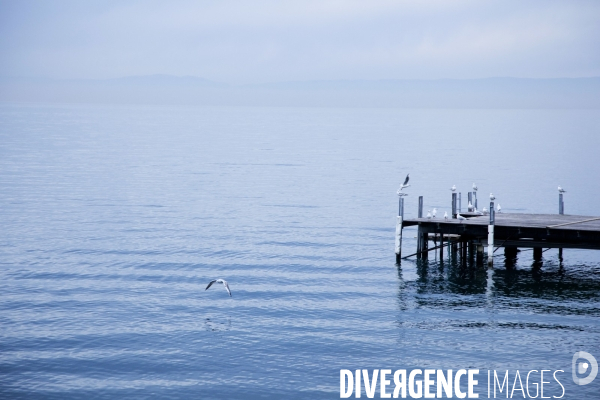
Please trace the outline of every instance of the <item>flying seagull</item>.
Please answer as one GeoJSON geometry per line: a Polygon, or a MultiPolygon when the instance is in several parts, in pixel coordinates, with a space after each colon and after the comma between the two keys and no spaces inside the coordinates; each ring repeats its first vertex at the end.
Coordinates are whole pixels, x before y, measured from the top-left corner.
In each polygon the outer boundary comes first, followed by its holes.
{"type": "Polygon", "coordinates": [[[212,281],[208,284],[208,285],[205,290],[206,290],[211,287],[212,284],[213,286],[213,283],[222,283],[231,297],[232,297],[232,295],[228,285],[227,281],[226,281],[222,279],[217,279],[212,281]]]}
{"type": "Polygon", "coordinates": [[[456,186],[454,185],[449,189],[453,192],[457,191],[456,190],[456,186]]]}
{"type": "Polygon", "coordinates": [[[491,192],[490,194],[490,200],[492,201],[496,199],[496,198],[491,192]]]}
{"type": "Polygon", "coordinates": [[[474,183],[473,183],[472,187],[474,191],[477,191],[478,189],[477,185],[474,183]]]}
{"type": "Polygon", "coordinates": [[[565,190],[560,186],[558,186],[558,189],[559,193],[564,193],[567,191],[565,190]]]}

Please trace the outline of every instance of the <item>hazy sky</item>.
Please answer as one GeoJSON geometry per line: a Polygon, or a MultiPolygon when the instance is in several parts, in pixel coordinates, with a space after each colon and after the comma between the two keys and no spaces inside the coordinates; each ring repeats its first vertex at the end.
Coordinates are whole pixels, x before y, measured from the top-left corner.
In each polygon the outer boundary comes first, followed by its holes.
{"type": "Polygon", "coordinates": [[[0,76],[11,77],[90,78],[97,79],[153,74],[192,75],[229,83],[255,83],[294,80],[346,79],[399,79],[478,78],[504,76],[540,78],[600,76],[600,1],[506,1],[459,0],[427,1],[350,0],[164,1],[54,1],[0,0],[0,76]]]}

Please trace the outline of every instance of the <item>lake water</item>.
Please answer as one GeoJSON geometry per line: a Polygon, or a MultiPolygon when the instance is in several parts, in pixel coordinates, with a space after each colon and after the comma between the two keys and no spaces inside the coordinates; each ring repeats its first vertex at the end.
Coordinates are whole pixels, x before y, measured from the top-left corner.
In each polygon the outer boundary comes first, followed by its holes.
{"type": "MultiPolygon", "coordinates": [[[[450,211],[451,187],[454,183],[465,197],[475,181],[482,197],[493,191],[504,212],[557,213],[559,184],[566,188],[565,213],[599,216],[600,182],[600,112],[596,110],[443,110],[287,108],[224,108],[3,104],[0,111],[0,397],[33,399],[130,398],[190,399],[334,399],[340,397],[340,369],[480,368],[480,397],[484,397],[487,370],[510,371],[561,370],[567,398],[600,398],[600,377],[587,386],[576,386],[571,378],[572,353],[581,350],[600,356],[600,251],[565,250],[561,267],[556,250],[545,251],[542,270],[532,272],[532,252],[520,252],[516,269],[507,271],[499,256],[492,272],[473,266],[464,271],[452,260],[432,256],[427,264],[408,259],[395,266],[394,239],[398,187],[407,173],[412,174],[405,207],[406,217],[416,216],[418,195],[424,195],[426,210],[450,211]],[[204,290],[209,280],[228,279],[234,297],[230,297],[220,284],[204,290]]],[[[416,231],[405,229],[403,254],[414,253],[416,231]]],[[[549,395],[561,395],[554,384],[549,395]]]]}

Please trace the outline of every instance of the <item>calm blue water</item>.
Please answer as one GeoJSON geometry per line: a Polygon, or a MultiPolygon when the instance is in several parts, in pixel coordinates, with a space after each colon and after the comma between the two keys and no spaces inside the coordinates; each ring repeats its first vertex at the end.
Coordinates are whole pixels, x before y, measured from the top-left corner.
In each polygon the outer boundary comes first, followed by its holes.
{"type": "MultiPolygon", "coordinates": [[[[454,260],[404,261],[400,267],[394,264],[395,191],[408,171],[412,176],[404,213],[415,217],[418,195],[424,195],[426,209],[436,207],[441,215],[450,208],[450,186],[456,184],[464,197],[474,181],[483,195],[493,191],[505,212],[557,213],[557,185],[566,187],[566,213],[599,216],[600,180],[600,113],[596,110],[446,110],[59,106],[3,104],[0,108],[0,398],[78,399],[82,398],[339,399],[339,369],[480,368],[480,387],[485,391],[486,370],[564,369],[565,398],[600,398],[600,377],[588,386],[576,386],[571,379],[571,357],[580,349],[600,357],[600,252],[565,250],[562,268],[555,249],[545,252],[542,270],[532,271],[532,252],[521,252],[516,270],[507,271],[500,256],[491,274],[482,268],[461,269],[454,260]],[[234,296],[230,299],[221,285],[204,290],[209,280],[227,278],[234,296]]],[[[416,230],[406,229],[403,254],[414,252],[416,230]]]]}

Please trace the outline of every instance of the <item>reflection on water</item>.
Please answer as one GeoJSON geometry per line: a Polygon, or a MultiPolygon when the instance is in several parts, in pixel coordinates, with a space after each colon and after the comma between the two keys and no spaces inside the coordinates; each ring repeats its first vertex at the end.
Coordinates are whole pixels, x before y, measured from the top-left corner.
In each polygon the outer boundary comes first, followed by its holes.
{"type": "MultiPolygon", "coordinates": [[[[557,257],[553,259],[518,261],[517,256],[507,257],[503,260],[497,257],[493,268],[489,268],[482,262],[477,262],[470,254],[465,260],[456,253],[452,253],[443,260],[422,259],[410,260],[403,260],[403,265],[398,266],[398,275],[402,283],[402,267],[407,264],[414,265],[418,278],[414,283],[417,293],[450,293],[466,295],[475,295],[484,294],[490,303],[495,299],[502,301],[503,298],[517,297],[521,298],[542,298],[549,301],[578,300],[597,300],[600,292],[600,269],[597,264],[571,265],[572,271],[567,271],[562,261],[557,257]]],[[[518,254],[528,253],[524,250],[518,254]]]]}

